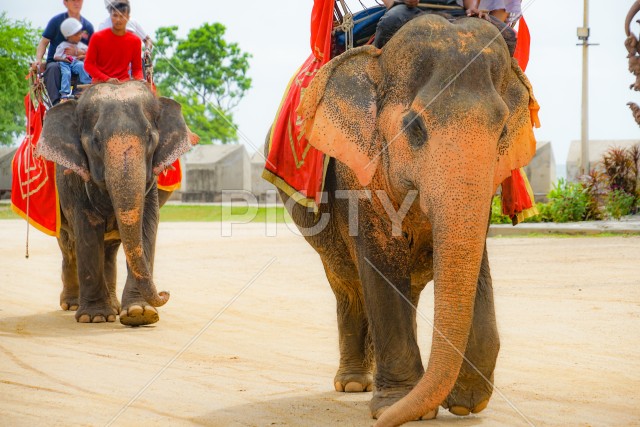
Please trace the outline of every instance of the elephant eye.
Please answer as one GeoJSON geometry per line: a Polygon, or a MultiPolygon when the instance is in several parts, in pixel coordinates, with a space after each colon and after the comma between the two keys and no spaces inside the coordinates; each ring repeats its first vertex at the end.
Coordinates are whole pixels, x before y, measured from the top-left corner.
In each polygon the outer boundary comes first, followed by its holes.
{"type": "Polygon", "coordinates": [[[403,118],[403,128],[406,133],[410,145],[415,148],[419,148],[427,142],[428,134],[425,123],[421,116],[412,111],[403,118]]]}

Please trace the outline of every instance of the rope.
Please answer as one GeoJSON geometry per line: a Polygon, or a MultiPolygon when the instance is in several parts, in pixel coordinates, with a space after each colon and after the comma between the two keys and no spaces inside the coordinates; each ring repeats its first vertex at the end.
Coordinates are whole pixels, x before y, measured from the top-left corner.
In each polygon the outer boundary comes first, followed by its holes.
{"type": "Polygon", "coordinates": [[[338,26],[334,27],[334,30],[342,30],[345,35],[345,50],[347,51],[353,48],[353,32],[354,24],[353,15],[350,10],[346,4],[345,0],[338,0],[342,8],[343,13],[341,14],[338,7],[338,3],[336,3],[335,7],[338,15],[343,15],[342,16],[342,20],[338,26]]]}
{"type": "MultiPolygon", "coordinates": [[[[27,141],[30,151],[33,149],[32,144],[31,114],[32,110],[31,106],[35,106],[34,102],[38,102],[37,98],[33,99],[36,95],[37,87],[35,87],[35,81],[37,81],[37,76],[33,76],[34,72],[33,71],[29,74],[30,80],[30,86],[31,92],[29,102],[33,105],[28,105],[27,120],[27,141]]],[[[27,155],[27,177],[26,223],[26,235],[25,254],[25,258],[29,260],[29,249],[30,225],[29,221],[30,211],[30,186],[31,178],[30,180],[31,164],[31,155],[27,155]]]]}

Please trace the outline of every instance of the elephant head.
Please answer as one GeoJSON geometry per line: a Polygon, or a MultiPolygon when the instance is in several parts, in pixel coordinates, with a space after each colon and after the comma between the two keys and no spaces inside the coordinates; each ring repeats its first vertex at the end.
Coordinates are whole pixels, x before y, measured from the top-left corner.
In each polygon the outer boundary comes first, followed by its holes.
{"type": "Polygon", "coordinates": [[[409,22],[380,50],[370,46],[354,49],[336,58],[323,67],[306,91],[298,111],[304,120],[305,132],[312,145],[345,164],[353,171],[360,185],[381,188],[400,199],[410,190],[418,190],[420,211],[431,224],[434,244],[435,320],[430,360],[424,376],[408,395],[384,412],[379,420],[380,425],[393,425],[416,419],[434,409],[446,399],[459,373],[472,321],[476,285],[485,242],[491,199],[498,185],[515,169],[527,164],[536,152],[531,122],[537,121],[530,85],[515,61],[510,57],[507,45],[494,26],[484,20],[469,17],[452,23],[439,16],[426,14],[409,22]]]}
{"type": "Polygon", "coordinates": [[[93,86],[86,90],[79,101],[69,101],[52,108],[47,114],[37,149],[38,154],[79,175],[86,183],[90,182],[102,191],[108,193],[116,218],[128,265],[137,281],[139,290],[148,303],[154,306],[162,306],[169,298],[167,293],[158,293],[153,283],[150,260],[144,244],[144,218],[145,196],[152,187],[156,176],[190,148],[199,138],[190,132],[182,116],[180,104],[170,99],[156,96],[141,82],[132,82],[121,84],[101,84],[93,86]]]}

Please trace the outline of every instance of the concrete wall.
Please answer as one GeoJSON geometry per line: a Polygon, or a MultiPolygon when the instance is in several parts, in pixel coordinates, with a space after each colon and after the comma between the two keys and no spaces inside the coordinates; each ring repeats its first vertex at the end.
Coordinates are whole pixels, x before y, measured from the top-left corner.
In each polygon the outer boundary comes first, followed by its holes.
{"type": "Polygon", "coordinates": [[[274,190],[276,189],[274,185],[262,178],[262,174],[265,164],[265,159],[263,154],[264,148],[263,144],[258,150],[258,151],[251,156],[251,191],[261,202],[265,200],[267,191],[274,190]]]}
{"type": "MultiPolygon", "coordinates": [[[[627,148],[640,143],[640,140],[589,140],[589,155],[590,167],[593,169],[600,162],[603,155],[610,147],[622,147],[627,148]]],[[[567,171],[567,181],[578,181],[581,162],[581,141],[572,141],[571,143],[566,165],[567,171]]]]}
{"type": "Polygon", "coordinates": [[[181,191],[181,201],[186,202],[220,202],[222,191],[236,190],[240,193],[251,190],[251,170],[249,158],[243,145],[202,145],[196,147],[183,157],[183,179],[181,191]]]}
{"type": "Polygon", "coordinates": [[[11,188],[12,182],[12,160],[17,149],[18,148],[10,148],[2,147],[0,150],[0,198],[6,198],[8,195],[11,188]]]}
{"type": "Polygon", "coordinates": [[[538,141],[536,153],[531,162],[524,168],[532,188],[536,202],[542,202],[546,201],[546,196],[556,181],[556,166],[555,159],[551,143],[548,141],[538,141]]]}

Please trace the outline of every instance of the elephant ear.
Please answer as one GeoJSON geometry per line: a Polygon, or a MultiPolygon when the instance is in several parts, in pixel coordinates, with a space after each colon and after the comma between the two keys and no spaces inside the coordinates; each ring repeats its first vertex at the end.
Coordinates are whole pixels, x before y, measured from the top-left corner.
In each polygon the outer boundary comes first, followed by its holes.
{"type": "Polygon", "coordinates": [[[157,175],[161,173],[183,154],[189,151],[193,145],[197,144],[200,138],[189,130],[181,112],[181,105],[177,102],[171,99],[164,97],[159,97],[160,111],[156,123],[159,134],[158,146],[156,148],[153,158],[153,172],[157,175]]]}
{"type": "Polygon", "coordinates": [[[356,175],[361,185],[365,186],[369,184],[377,168],[378,160],[378,153],[375,135],[377,110],[377,84],[380,80],[380,70],[378,60],[381,51],[372,46],[365,46],[348,51],[323,66],[305,91],[297,112],[303,119],[303,129],[310,144],[319,150],[347,165],[356,175]]]}
{"type": "Polygon", "coordinates": [[[35,155],[44,157],[48,160],[60,165],[75,172],[87,183],[90,179],[90,175],[87,156],[81,144],[80,131],[76,113],[77,101],[73,100],[68,101],[57,105],[48,111],[45,118],[41,135],[36,147],[35,155]]]}
{"type": "Polygon", "coordinates": [[[540,127],[538,116],[539,106],[533,94],[531,84],[520,68],[516,60],[512,58],[512,64],[511,71],[506,80],[503,98],[508,107],[510,112],[506,125],[505,130],[498,143],[498,158],[494,178],[494,189],[505,179],[511,175],[512,170],[521,168],[529,163],[536,153],[536,141],[533,131],[533,127],[540,127]]]}

